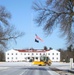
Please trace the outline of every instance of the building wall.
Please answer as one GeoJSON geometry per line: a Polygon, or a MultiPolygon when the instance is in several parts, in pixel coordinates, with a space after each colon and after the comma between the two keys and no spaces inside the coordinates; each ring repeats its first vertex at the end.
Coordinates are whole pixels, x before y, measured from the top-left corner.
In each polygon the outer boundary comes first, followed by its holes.
{"type": "Polygon", "coordinates": [[[53,61],[60,61],[60,52],[55,50],[49,50],[51,51],[47,52],[47,56],[53,61]]]}
{"type": "Polygon", "coordinates": [[[6,58],[6,61],[16,61],[20,60],[20,53],[19,52],[14,50],[9,50],[11,51],[7,51],[5,54],[6,58]]]}
{"type": "Polygon", "coordinates": [[[56,50],[45,51],[39,52],[20,52],[16,50],[12,50],[14,49],[10,50],[5,53],[7,63],[9,60],[9,62],[12,61],[29,61],[29,60],[34,58],[34,60],[40,60],[40,56],[43,55],[47,55],[51,60],[52,61],[60,61],[60,52],[56,50]]]}

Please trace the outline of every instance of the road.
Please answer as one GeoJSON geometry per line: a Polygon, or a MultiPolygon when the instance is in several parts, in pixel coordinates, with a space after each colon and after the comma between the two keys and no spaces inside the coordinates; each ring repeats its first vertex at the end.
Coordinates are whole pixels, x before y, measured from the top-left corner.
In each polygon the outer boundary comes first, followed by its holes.
{"type": "MultiPolygon", "coordinates": [[[[12,67],[8,67],[4,69],[1,69],[0,71],[0,75],[60,75],[50,69],[48,66],[14,66],[12,67]]],[[[3,66],[3,68],[4,68],[4,67],[3,66]]]]}
{"type": "Polygon", "coordinates": [[[60,74],[61,75],[74,75],[74,74],[63,71],[65,70],[69,69],[69,64],[65,63],[52,63],[52,65],[50,66],[36,66],[31,64],[33,63],[27,62],[0,62],[0,75],[59,75],[60,74]],[[54,70],[54,68],[58,68],[64,70],[62,71],[56,70],[54,70]],[[60,73],[58,74],[56,73],[60,73]]]}

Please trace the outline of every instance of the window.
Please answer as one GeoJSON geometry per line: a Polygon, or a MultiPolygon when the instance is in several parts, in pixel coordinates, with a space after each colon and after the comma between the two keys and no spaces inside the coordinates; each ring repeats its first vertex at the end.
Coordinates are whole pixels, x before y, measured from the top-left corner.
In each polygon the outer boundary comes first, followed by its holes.
{"type": "Polygon", "coordinates": [[[40,54],[41,56],[41,53],[40,54]]]}
{"type": "Polygon", "coordinates": [[[55,54],[58,55],[58,53],[55,54]]]}
{"type": "Polygon", "coordinates": [[[12,54],[13,56],[13,53],[12,54]]]}
{"type": "Polygon", "coordinates": [[[29,52],[28,55],[30,55],[29,52]]]}
{"type": "Polygon", "coordinates": [[[54,59],[54,57],[51,58],[54,59]]]}
{"type": "Polygon", "coordinates": [[[54,53],[51,54],[54,55],[54,53]]]}
{"type": "Polygon", "coordinates": [[[13,60],[13,57],[12,58],[13,60]]]}
{"type": "Polygon", "coordinates": [[[35,54],[38,55],[38,53],[35,54]]]}
{"type": "Polygon", "coordinates": [[[17,53],[16,54],[17,56],[17,53]]]}
{"type": "Polygon", "coordinates": [[[35,58],[38,59],[38,57],[35,58]]]}
{"type": "Polygon", "coordinates": [[[23,54],[26,55],[26,53],[23,54]]]}
{"type": "Polygon", "coordinates": [[[58,56],[56,59],[58,60],[58,56]]]}
{"type": "Polygon", "coordinates": [[[6,54],[9,55],[9,54],[10,53],[6,54]]]}
{"type": "Polygon", "coordinates": [[[33,52],[32,55],[34,55],[33,52]]]}
{"type": "Polygon", "coordinates": [[[24,59],[26,59],[25,56],[24,59]]]}
{"type": "Polygon", "coordinates": [[[30,57],[27,58],[30,59],[30,57]]]}
{"type": "Polygon", "coordinates": [[[16,58],[17,60],[17,57],[16,58]]]}
{"type": "Polygon", "coordinates": [[[9,58],[10,57],[6,58],[9,59],[9,58]]]}
{"type": "Polygon", "coordinates": [[[50,53],[47,54],[50,55],[50,53]]]}
{"type": "Polygon", "coordinates": [[[45,55],[45,53],[42,54],[45,55]]]}

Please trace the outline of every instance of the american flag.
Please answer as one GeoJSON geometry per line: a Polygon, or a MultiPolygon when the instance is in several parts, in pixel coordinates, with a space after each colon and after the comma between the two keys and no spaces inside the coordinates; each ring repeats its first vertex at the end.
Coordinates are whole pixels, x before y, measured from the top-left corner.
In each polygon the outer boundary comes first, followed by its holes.
{"type": "Polygon", "coordinates": [[[35,39],[35,42],[39,43],[39,40],[35,39]]]}
{"type": "Polygon", "coordinates": [[[36,34],[35,33],[36,38],[34,39],[40,40],[42,42],[44,41],[36,34]]]}

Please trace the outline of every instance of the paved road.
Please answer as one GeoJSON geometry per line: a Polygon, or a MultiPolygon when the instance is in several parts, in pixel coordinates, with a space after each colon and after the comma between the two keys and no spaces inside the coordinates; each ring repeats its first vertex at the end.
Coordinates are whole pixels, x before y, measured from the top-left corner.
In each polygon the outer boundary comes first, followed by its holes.
{"type": "MultiPolygon", "coordinates": [[[[60,75],[50,69],[48,66],[14,66],[12,67],[8,67],[4,69],[0,69],[0,75],[60,75]]],[[[3,66],[3,68],[4,68],[4,67],[3,66]]]]}
{"type": "MultiPolygon", "coordinates": [[[[32,63],[31,62],[0,62],[0,75],[59,75],[59,74],[56,74],[56,72],[61,74],[60,75],[74,75],[74,74],[68,72],[66,72],[64,70],[68,70],[70,67],[69,63],[68,64],[67,63],[58,63],[58,62],[56,63],[56,62],[53,62],[52,65],[49,67],[49,66],[35,66],[35,65],[32,65],[32,63]],[[56,71],[56,70],[53,70],[53,68],[57,68],[63,70],[63,71],[56,71]],[[53,70],[53,71],[52,70],[53,70]]],[[[74,70],[74,67],[73,67],[73,70],[74,70]]]]}

